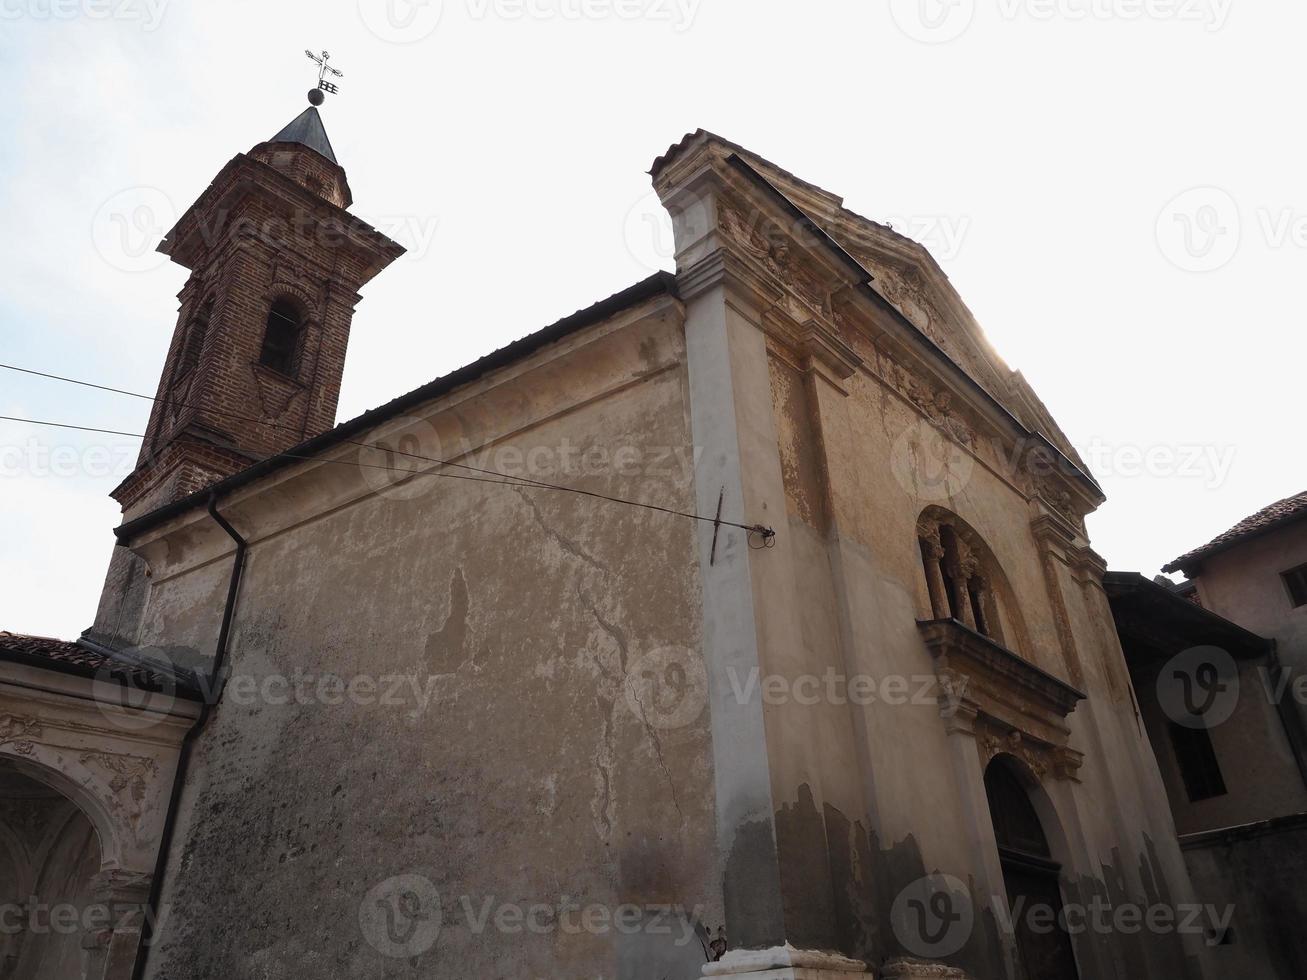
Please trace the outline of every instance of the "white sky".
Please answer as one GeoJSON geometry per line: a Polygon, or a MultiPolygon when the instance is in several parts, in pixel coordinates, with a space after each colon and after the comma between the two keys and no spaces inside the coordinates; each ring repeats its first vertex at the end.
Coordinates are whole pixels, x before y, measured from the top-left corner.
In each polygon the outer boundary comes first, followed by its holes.
{"type": "MultiPolygon", "coordinates": [[[[269,137],[300,111],[316,73],[302,49],[326,47],[345,74],[323,117],[362,214],[411,248],[370,286],[356,316],[339,415],[345,419],[647,276],[657,251],[627,231],[649,192],[648,165],[684,133],[704,126],[845,197],[850,208],[893,224],[931,247],[1007,362],[1022,369],[1096,472],[1110,499],[1089,524],[1095,545],[1114,568],[1148,572],[1271,501],[1303,489],[1303,305],[1298,294],[1307,247],[1306,130],[1301,121],[1301,59],[1307,6],[1232,0],[946,0],[787,3],[774,0],[487,0],[315,2],[136,0],[0,0],[0,360],[153,394],[185,271],[123,250],[111,215],[136,201],[182,211],[230,157],[269,137]]],[[[73,637],[90,624],[119,517],[108,491],[131,469],[136,441],[0,423],[0,628],[73,637]]],[[[0,371],[0,413],[142,432],[150,404],[0,371]]]]}

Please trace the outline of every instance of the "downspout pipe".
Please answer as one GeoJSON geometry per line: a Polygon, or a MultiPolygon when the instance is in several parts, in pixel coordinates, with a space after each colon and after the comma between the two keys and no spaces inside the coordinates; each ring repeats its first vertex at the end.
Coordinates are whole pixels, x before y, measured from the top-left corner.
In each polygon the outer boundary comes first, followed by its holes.
{"type": "Polygon", "coordinates": [[[132,980],[142,980],[153,940],[168,859],[175,833],[181,798],[194,746],[212,711],[220,701],[225,682],[225,666],[228,650],[228,641],[235,610],[248,545],[246,541],[217,509],[217,495],[210,495],[206,511],[234,543],[235,549],[225,604],[211,671],[200,683],[203,700],[198,715],[182,741],[144,915],[132,973],[132,980]]]}

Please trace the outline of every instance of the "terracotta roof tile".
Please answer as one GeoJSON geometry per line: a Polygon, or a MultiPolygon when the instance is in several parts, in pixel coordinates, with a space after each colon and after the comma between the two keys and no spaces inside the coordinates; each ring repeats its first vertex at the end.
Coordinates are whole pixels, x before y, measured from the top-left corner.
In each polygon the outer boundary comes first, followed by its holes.
{"type": "Polygon", "coordinates": [[[184,686],[162,672],[125,659],[119,659],[91,649],[75,642],[40,636],[0,631],[0,660],[8,660],[84,676],[125,681],[136,688],[157,690],[170,689],[176,684],[179,694],[184,686]]]}
{"type": "Polygon", "coordinates": [[[1162,569],[1166,572],[1176,571],[1194,564],[1206,556],[1225,549],[1245,539],[1297,518],[1307,516],[1307,490],[1272,504],[1244,519],[1206,544],[1176,559],[1162,569]]]}

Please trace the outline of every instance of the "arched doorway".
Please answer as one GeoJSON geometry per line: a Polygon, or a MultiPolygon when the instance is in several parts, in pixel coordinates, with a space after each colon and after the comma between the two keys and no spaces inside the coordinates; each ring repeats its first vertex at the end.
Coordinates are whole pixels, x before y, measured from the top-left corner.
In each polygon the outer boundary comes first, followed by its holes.
{"type": "Polygon", "coordinates": [[[85,934],[93,916],[94,879],[101,869],[101,846],[92,822],[76,805],[54,789],[26,775],[4,760],[0,760],[0,976],[19,980],[75,980],[86,976],[91,965],[84,947],[85,934]]]}
{"type": "Polygon", "coordinates": [[[1022,980],[1078,980],[1079,976],[1069,935],[1066,931],[1059,880],[1060,865],[1053,860],[1047,837],[1031,799],[1012,762],[999,755],[987,767],[984,780],[1009,906],[1014,942],[1019,959],[1018,968],[1022,980]]]}

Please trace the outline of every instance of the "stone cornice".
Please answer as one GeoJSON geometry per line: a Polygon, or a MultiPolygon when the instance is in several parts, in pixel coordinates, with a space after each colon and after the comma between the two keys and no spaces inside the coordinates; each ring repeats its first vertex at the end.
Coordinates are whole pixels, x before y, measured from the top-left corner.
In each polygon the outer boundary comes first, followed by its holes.
{"type": "Polygon", "coordinates": [[[157,250],[188,269],[205,261],[205,254],[232,239],[230,225],[239,206],[250,194],[261,193],[291,208],[317,227],[330,225],[341,230],[341,247],[346,247],[363,261],[369,279],[406,250],[361,219],[313,193],[271,166],[245,154],[238,154],[221,171],[166,235],[157,250]]]}
{"type": "MultiPolygon", "coordinates": [[[[693,294],[695,268],[711,250],[727,248],[753,269],[752,280],[766,284],[760,305],[802,323],[812,317],[845,346],[852,347],[846,330],[857,330],[878,346],[888,339],[900,350],[895,356],[928,386],[950,391],[967,413],[983,419],[1000,441],[1024,450],[1014,455],[1024,472],[1028,448],[1050,455],[1076,489],[1059,500],[1069,513],[1086,513],[1101,503],[1102,493],[1092,478],[1042,434],[1034,430],[999,399],[1022,387],[994,366],[1000,363],[946,278],[921,246],[887,229],[879,251],[893,254],[893,261],[932,281],[950,301],[948,314],[973,341],[988,373],[1001,380],[997,395],[952,358],[882,292],[874,273],[833,238],[822,223],[839,231],[854,249],[866,244],[871,223],[846,211],[837,197],[805,183],[707,132],[687,137],[654,167],[654,186],[674,219],[679,275],[687,277],[693,294]]],[[[1031,472],[1026,485],[1034,492],[1037,474],[1031,472]]],[[[850,361],[844,357],[835,377],[850,361]]]]}

